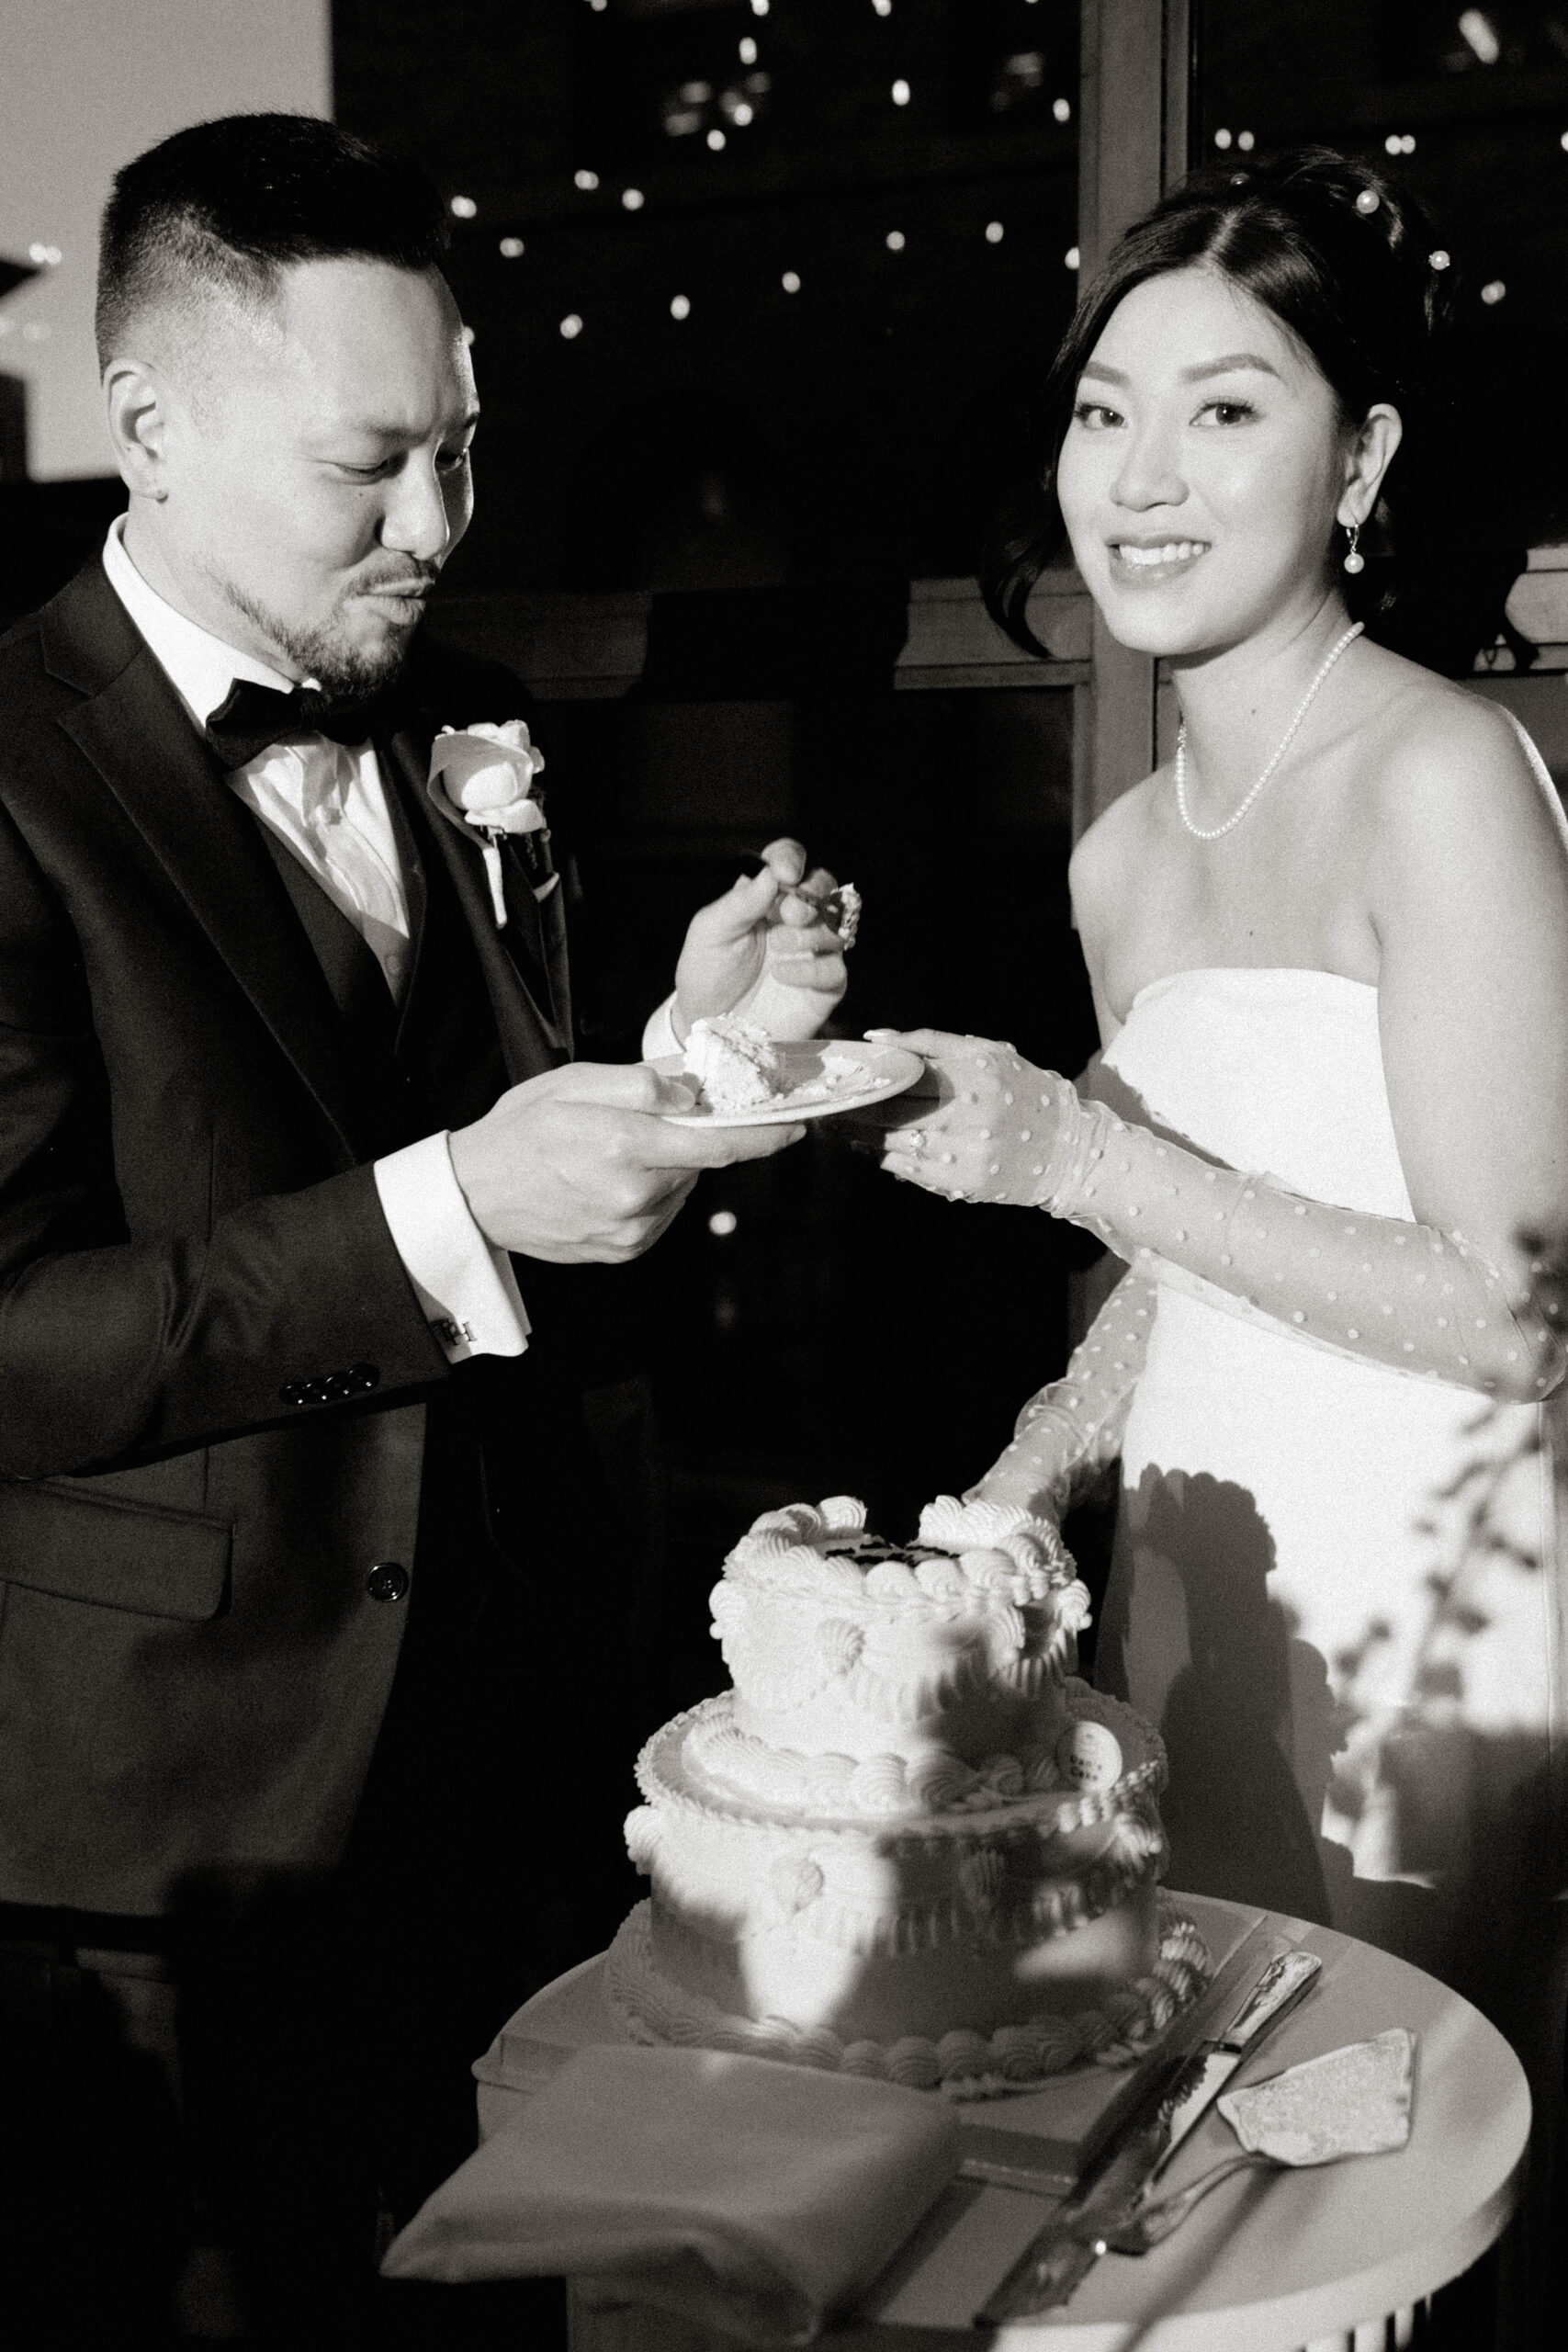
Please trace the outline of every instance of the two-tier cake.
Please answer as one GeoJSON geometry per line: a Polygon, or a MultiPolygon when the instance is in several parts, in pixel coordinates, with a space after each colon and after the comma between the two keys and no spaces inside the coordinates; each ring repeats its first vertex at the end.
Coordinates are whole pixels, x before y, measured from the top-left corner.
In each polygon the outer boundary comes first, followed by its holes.
{"type": "Polygon", "coordinates": [[[649,2040],[746,2051],[976,2096],[1032,2080],[1089,2057],[1122,2060],[1156,2037],[1201,1984],[1207,1962],[1196,1932],[1156,1898],[1165,1847],[1156,1804],[1166,1769],[1159,1738],[1139,1717],[1072,1676],[1089,1599],[1054,1529],[1016,1509],[940,1498],[923,1513],[917,1543],[897,1548],[866,1533],[863,1505],[835,1497],[761,1517],[728,1561],[711,1604],[734,1689],[677,1717],[650,1740],[637,1766],[644,1804],[627,1819],[627,1847],[653,1890],[625,1924],[609,1955],[608,1989],[634,2033],[649,2040]]]}

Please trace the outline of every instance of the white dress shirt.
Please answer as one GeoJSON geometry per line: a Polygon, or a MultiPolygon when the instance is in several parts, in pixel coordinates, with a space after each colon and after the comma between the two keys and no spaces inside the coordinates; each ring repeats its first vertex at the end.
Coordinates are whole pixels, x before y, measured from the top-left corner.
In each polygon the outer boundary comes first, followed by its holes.
{"type": "MultiPolygon", "coordinates": [[[[230,786],[292,852],[356,928],[378,959],[395,1000],[401,996],[408,976],[410,929],[407,898],[378,758],[373,744],[341,747],[323,736],[302,734],[269,748],[227,777],[230,786]]],[[[445,1130],[376,1161],[373,1171],[384,1216],[405,1270],[448,1362],[479,1354],[517,1355],[525,1351],[530,1328],[509,1256],[488,1241],[473,1219],[454,1171],[445,1130]]],[[[199,730],[240,679],[287,692],[297,683],[211,635],[171,606],[139,573],[124,548],[122,515],[111,526],[102,556],[109,582],[199,730]]]]}
{"type": "Polygon", "coordinates": [[[676,999],[673,991],[655,1010],[645,1025],[641,1041],[642,1058],[646,1061],[682,1053],[683,1049],[675,1031],[673,1016],[676,999]]]}

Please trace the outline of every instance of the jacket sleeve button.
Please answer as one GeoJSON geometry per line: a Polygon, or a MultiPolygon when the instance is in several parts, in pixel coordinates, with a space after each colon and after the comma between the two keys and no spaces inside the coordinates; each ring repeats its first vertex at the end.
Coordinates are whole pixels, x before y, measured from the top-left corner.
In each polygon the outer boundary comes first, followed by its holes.
{"type": "Polygon", "coordinates": [[[345,1376],[355,1393],[366,1393],[378,1386],[380,1377],[378,1366],[372,1363],[361,1362],[350,1366],[345,1376]]]}
{"type": "Polygon", "coordinates": [[[389,1560],[374,1562],[366,1578],[366,1590],[371,1600],[384,1603],[394,1603],[402,1601],[409,1592],[411,1582],[409,1571],[401,1562],[389,1560]]]}
{"type": "Polygon", "coordinates": [[[307,1385],[304,1382],[296,1380],[285,1383],[278,1390],[279,1400],[286,1406],[296,1407],[305,1404],[308,1400],[306,1391],[307,1385]]]}

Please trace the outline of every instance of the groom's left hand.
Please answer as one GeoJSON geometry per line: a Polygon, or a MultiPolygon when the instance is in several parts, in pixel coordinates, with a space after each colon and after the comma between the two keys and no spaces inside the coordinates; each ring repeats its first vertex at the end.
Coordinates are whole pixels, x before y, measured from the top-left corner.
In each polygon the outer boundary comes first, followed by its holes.
{"type": "Polygon", "coordinates": [[[814,1035],[842,998],[847,985],[843,944],[837,931],[822,919],[820,902],[838,887],[832,875],[823,866],[809,871],[807,852],[799,842],[783,838],[766,846],[760,874],[740,876],[728,892],[694,915],[677,967],[673,1026],[682,1045],[694,1019],[735,1012],[756,1021],[773,1037],[799,1041],[814,1035]]]}

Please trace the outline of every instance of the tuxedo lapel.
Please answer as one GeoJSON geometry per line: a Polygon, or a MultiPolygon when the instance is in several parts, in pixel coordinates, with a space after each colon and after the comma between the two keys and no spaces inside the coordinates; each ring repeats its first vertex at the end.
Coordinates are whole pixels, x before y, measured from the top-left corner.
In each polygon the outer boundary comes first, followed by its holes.
{"type": "MultiPolygon", "coordinates": [[[[501,1037],[508,1076],[514,1084],[570,1059],[570,1006],[552,991],[553,962],[564,975],[564,926],[557,911],[552,933],[558,943],[552,957],[539,913],[519,864],[503,849],[509,922],[504,931],[497,929],[480,842],[423,804],[429,750],[412,731],[399,731],[383,749],[383,757],[403,795],[405,818],[413,818],[426,856],[438,855],[452,884],[478,956],[501,1037]],[[548,1010],[542,1006],[521,967],[524,956],[531,963],[548,1010]],[[522,934],[519,953],[512,948],[514,923],[522,934]]],[[[417,967],[409,1002],[421,982],[417,967]]]]}
{"type": "Polygon", "coordinates": [[[46,613],[45,656],[53,673],[81,688],[85,699],[61,721],[130,819],[352,1156],[356,1157],[353,1089],[330,994],[253,819],[231,791],[163,671],[95,562],[46,613]]]}

